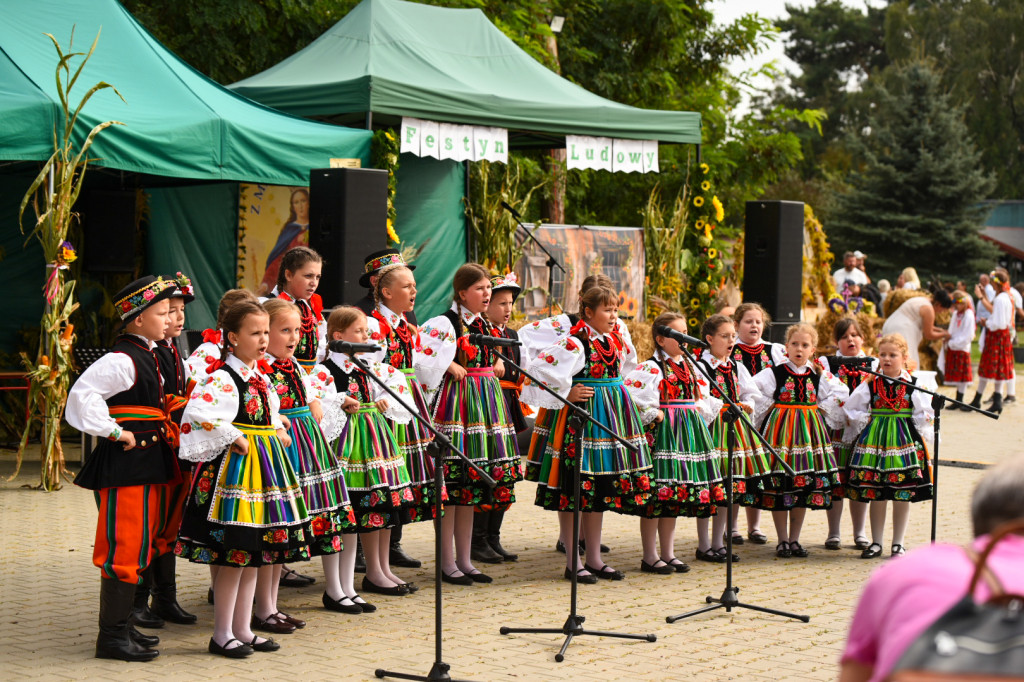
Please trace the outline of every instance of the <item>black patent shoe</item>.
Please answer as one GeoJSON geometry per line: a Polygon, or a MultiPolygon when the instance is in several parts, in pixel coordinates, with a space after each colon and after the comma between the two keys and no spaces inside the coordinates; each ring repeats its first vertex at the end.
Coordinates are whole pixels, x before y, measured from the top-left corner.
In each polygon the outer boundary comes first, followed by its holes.
{"type": "Polygon", "coordinates": [[[212,637],[209,642],[208,651],[213,654],[235,659],[245,658],[253,654],[254,650],[251,646],[233,638],[228,640],[224,646],[217,644],[212,637]],[[239,646],[231,648],[226,648],[226,644],[230,644],[233,642],[239,642],[239,646]]]}
{"type": "Polygon", "coordinates": [[[255,651],[260,652],[271,652],[279,650],[282,647],[276,641],[271,638],[267,638],[262,642],[257,642],[258,636],[254,636],[252,641],[247,644],[255,651]]]}
{"type": "MultiPolygon", "coordinates": [[[[598,578],[593,574],[584,572],[587,570],[582,568],[577,570],[576,579],[578,584],[595,584],[598,582],[598,578]]],[[[572,581],[572,571],[567,567],[564,572],[564,579],[572,581]]]]}
{"type": "Polygon", "coordinates": [[[471,585],[475,582],[472,577],[464,574],[460,575],[448,574],[442,571],[442,581],[450,584],[467,586],[471,585]]]}
{"type": "Polygon", "coordinates": [[[871,543],[865,536],[857,536],[854,541],[855,547],[858,549],[863,551],[869,547],[871,543]]]}
{"type": "MultiPolygon", "coordinates": [[[[564,543],[560,540],[556,542],[555,550],[563,554],[567,553],[566,552],[566,547],[564,543]]],[[[582,542],[579,544],[582,546],[578,546],[578,554],[583,554],[582,542]]]]}
{"type": "MultiPolygon", "coordinates": [[[[716,550],[712,550],[718,559],[719,563],[725,563],[727,559],[728,553],[726,547],[723,547],[716,550]]],[[[732,559],[733,563],[741,561],[740,557],[736,554],[732,554],[732,559]]]]}
{"type": "Polygon", "coordinates": [[[653,573],[663,575],[667,575],[675,572],[675,569],[667,563],[660,559],[653,564],[650,564],[643,560],[641,562],[641,571],[647,573],[653,573]]]}
{"type": "Polygon", "coordinates": [[[606,564],[599,569],[585,564],[583,568],[599,579],[605,580],[620,581],[625,578],[625,574],[620,571],[614,569],[606,564]]]}
{"type": "Polygon", "coordinates": [[[280,582],[280,586],[291,587],[304,587],[315,583],[315,578],[300,574],[290,568],[287,568],[281,572],[280,582]]]}
{"type": "Polygon", "coordinates": [[[700,561],[716,563],[720,563],[714,550],[710,549],[706,551],[703,551],[698,548],[695,552],[695,558],[700,561]]]}
{"type": "Polygon", "coordinates": [[[789,558],[793,555],[789,547],[789,543],[785,542],[781,542],[777,544],[776,551],[776,556],[780,558],[789,558]]]}
{"type": "Polygon", "coordinates": [[[882,554],[882,546],[877,543],[872,543],[862,551],[860,558],[865,559],[874,559],[880,557],[882,554]]]}
{"type": "MultiPolygon", "coordinates": [[[[606,553],[610,552],[610,548],[606,545],[602,543],[600,546],[601,553],[606,553]]],[[[581,553],[585,552],[586,548],[586,540],[581,538],[580,545],[581,553]]]]}
{"type": "Polygon", "coordinates": [[[354,603],[361,608],[364,613],[371,613],[376,611],[377,607],[373,604],[361,599],[363,598],[357,594],[351,598],[354,603]]]}
{"type": "Polygon", "coordinates": [[[801,558],[805,558],[809,556],[808,550],[804,549],[800,543],[792,540],[789,544],[790,551],[792,557],[801,558]]]}
{"type": "Polygon", "coordinates": [[[825,549],[830,550],[841,550],[841,539],[837,536],[831,536],[826,539],[824,545],[825,549]]]}
{"type": "Polygon", "coordinates": [[[675,557],[671,557],[671,558],[665,562],[671,567],[678,573],[686,573],[692,569],[689,565],[675,557]]]}
{"type": "Polygon", "coordinates": [[[474,570],[474,572],[470,573],[463,573],[471,578],[473,582],[485,584],[493,582],[493,578],[483,573],[478,570],[474,570]]]}
{"type": "Polygon", "coordinates": [[[364,592],[379,594],[387,596],[403,596],[409,593],[408,589],[400,585],[384,587],[376,584],[364,576],[362,583],[362,588],[364,592]]]}
{"type": "Polygon", "coordinates": [[[352,614],[359,614],[363,613],[363,609],[350,598],[345,596],[338,600],[333,599],[325,592],[322,596],[322,604],[326,609],[341,613],[352,614]]]}

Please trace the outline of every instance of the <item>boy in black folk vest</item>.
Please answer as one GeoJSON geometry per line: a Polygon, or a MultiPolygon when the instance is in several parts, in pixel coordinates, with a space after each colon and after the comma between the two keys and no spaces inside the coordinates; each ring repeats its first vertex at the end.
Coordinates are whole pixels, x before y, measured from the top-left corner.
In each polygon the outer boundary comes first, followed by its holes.
{"type": "Polygon", "coordinates": [[[150,561],[160,520],[159,505],[161,487],[182,481],[171,444],[172,423],[164,407],[163,382],[154,349],[158,340],[163,340],[168,322],[169,299],[177,289],[172,283],[149,275],[130,284],[112,299],[124,328],[109,352],[85,371],[70,390],[65,418],[74,428],[102,439],[90,455],[74,483],[95,492],[99,512],[93,562],[101,571],[101,594],[96,657],[145,662],[158,656],[158,638],[140,634],[129,623],[135,592],[150,561]]]}

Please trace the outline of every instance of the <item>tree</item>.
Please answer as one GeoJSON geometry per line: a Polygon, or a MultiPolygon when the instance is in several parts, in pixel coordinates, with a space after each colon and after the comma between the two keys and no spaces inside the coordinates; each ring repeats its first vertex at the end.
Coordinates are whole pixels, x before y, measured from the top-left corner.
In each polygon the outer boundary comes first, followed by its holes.
{"type": "Polygon", "coordinates": [[[851,190],[840,198],[831,225],[834,251],[860,249],[870,253],[873,275],[893,277],[905,266],[916,266],[923,279],[932,276],[963,276],[991,265],[995,250],[978,237],[985,211],[978,206],[993,188],[992,176],[979,167],[980,156],[963,121],[963,111],[942,88],[938,74],[927,60],[915,60],[891,65],[871,90],[876,105],[863,134],[849,141],[866,159],[862,168],[850,175],[851,190]]]}

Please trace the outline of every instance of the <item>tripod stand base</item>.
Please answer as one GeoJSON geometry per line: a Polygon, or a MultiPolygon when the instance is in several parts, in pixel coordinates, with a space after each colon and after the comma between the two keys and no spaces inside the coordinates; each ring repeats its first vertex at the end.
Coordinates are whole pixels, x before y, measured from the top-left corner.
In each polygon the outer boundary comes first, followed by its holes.
{"type": "Polygon", "coordinates": [[[734,608],[744,608],[756,611],[799,620],[805,623],[809,622],[810,616],[800,615],[764,607],[743,603],[738,600],[739,587],[727,587],[720,598],[706,597],[706,601],[709,605],[693,611],[678,615],[666,617],[666,622],[670,624],[682,619],[722,608],[729,612],[734,608]]]}
{"type": "Polygon", "coordinates": [[[499,630],[500,634],[525,633],[565,634],[566,637],[559,651],[555,656],[556,663],[564,661],[565,654],[574,637],[585,635],[640,640],[651,642],[655,642],[657,638],[653,633],[644,635],[599,631],[586,630],[581,626],[586,617],[577,615],[570,615],[564,625],[560,628],[511,628],[503,625],[499,630]]]}
{"type": "Polygon", "coordinates": [[[426,676],[376,669],[374,674],[378,678],[382,678],[389,677],[398,679],[417,680],[425,682],[467,682],[452,679],[449,674],[450,666],[443,662],[438,661],[434,663],[430,671],[426,676]]]}

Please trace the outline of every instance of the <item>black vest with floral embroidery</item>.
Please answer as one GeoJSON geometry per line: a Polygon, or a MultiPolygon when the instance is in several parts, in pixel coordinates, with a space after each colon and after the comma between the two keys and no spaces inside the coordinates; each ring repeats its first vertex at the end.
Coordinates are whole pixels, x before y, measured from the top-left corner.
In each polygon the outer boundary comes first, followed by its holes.
{"type": "Polygon", "coordinates": [[[716,367],[712,367],[708,361],[702,357],[697,360],[707,369],[708,374],[714,378],[715,382],[710,388],[710,394],[716,398],[722,398],[723,392],[728,395],[730,399],[734,401],[738,400],[738,386],[736,374],[740,365],[731,360],[720,364],[716,367]]]}
{"type": "Polygon", "coordinates": [[[619,353],[615,352],[611,363],[606,363],[602,358],[599,349],[603,350],[606,354],[612,351],[614,347],[611,337],[606,335],[605,340],[595,339],[592,344],[585,329],[571,336],[576,339],[582,344],[585,361],[583,368],[574,375],[574,379],[602,379],[619,377],[620,358],[619,353]]]}
{"type": "Polygon", "coordinates": [[[277,360],[271,365],[273,372],[269,377],[272,386],[279,396],[281,410],[303,407],[307,405],[305,389],[301,376],[305,371],[291,359],[286,360],[277,360]]]}
{"type": "Polygon", "coordinates": [[[825,357],[831,373],[841,380],[848,388],[851,392],[861,384],[866,378],[871,376],[858,371],[859,368],[866,368],[870,369],[872,358],[868,357],[858,358],[849,358],[832,355],[825,357]]]}
{"type": "Polygon", "coordinates": [[[242,379],[236,370],[226,363],[223,368],[233,380],[238,391],[239,399],[238,411],[233,421],[237,424],[257,426],[271,426],[271,414],[269,400],[269,388],[259,373],[253,371],[248,382],[242,379]]]}
{"type": "Polygon", "coordinates": [[[695,398],[695,380],[688,362],[685,358],[680,364],[668,358],[662,359],[652,357],[661,370],[663,378],[659,385],[659,393],[661,400],[687,400],[695,398]]]}
{"type": "Polygon", "coordinates": [[[776,403],[784,404],[811,405],[817,404],[817,398],[820,374],[812,370],[802,374],[795,374],[787,364],[778,366],[772,368],[776,382],[776,388],[774,392],[774,399],[776,403]]]}
{"type": "Polygon", "coordinates": [[[753,377],[765,368],[773,367],[774,365],[769,345],[763,342],[757,346],[749,346],[740,343],[736,343],[732,353],[732,359],[743,364],[743,365],[753,377]]]}
{"type": "MultiPolygon", "coordinates": [[[[464,334],[474,333],[484,335],[490,335],[491,330],[488,324],[479,315],[468,327],[462,324],[461,316],[455,311],[449,310],[443,314],[450,320],[455,332],[457,345],[464,334]]],[[[469,345],[477,351],[472,358],[466,357],[464,363],[460,357],[463,353],[456,352],[456,361],[468,368],[480,368],[494,366],[494,357],[490,348],[483,345],[470,343],[469,345]]]]}
{"type": "Polygon", "coordinates": [[[356,365],[351,372],[346,372],[330,357],[323,364],[331,373],[334,378],[338,392],[344,392],[361,403],[368,403],[372,401],[372,396],[368,378],[356,365]]]}

